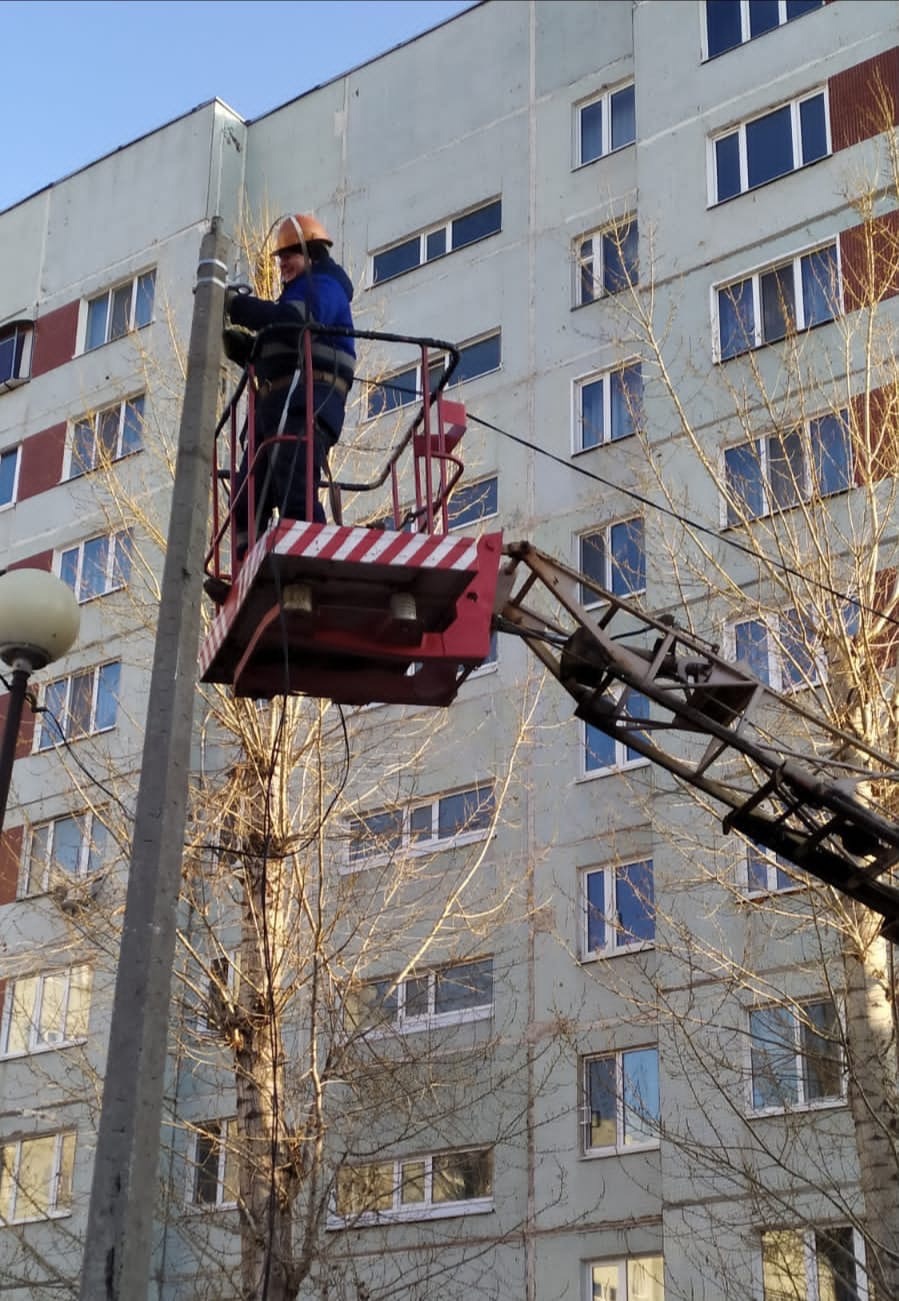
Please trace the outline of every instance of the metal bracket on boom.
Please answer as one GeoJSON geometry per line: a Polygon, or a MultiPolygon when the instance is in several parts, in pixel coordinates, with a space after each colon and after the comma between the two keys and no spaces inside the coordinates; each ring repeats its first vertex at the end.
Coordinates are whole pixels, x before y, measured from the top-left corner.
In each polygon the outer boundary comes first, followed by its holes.
{"type": "Polygon", "coordinates": [[[727,808],[722,827],[737,830],[885,918],[880,933],[899,944],[899,888],[882,879],[899,860],[899,825],[877,809],[874,797],[879,782],[899,777],[894,761],[804,706],[798,698],[781,695],[757,679],[747,666],[720,658],[714,646],[597,586],[585,576],[522,542],[505,546],[506,563],[499,577],[496,626],[520,634],[576,703],[576,715],[727,808]],[[602,608],[588,612],[577,597],[586,587],[602,608]]]}

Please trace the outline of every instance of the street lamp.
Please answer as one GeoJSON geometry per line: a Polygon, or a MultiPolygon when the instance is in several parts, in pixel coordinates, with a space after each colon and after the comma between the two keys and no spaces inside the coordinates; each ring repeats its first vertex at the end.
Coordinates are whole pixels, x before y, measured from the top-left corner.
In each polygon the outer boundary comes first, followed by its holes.
{"type": "Polygon", "coordinates": [[[0,831],[3,826],[11,780],[17,740],[28,680],[33,672],[65,654],[75,641],[79,628],[80,612],[73,592],[62,580],[47,571],[28,568],[20,568],[0,574],[0,658],[12,668],[8,706],[0,749],[0,831]]]}

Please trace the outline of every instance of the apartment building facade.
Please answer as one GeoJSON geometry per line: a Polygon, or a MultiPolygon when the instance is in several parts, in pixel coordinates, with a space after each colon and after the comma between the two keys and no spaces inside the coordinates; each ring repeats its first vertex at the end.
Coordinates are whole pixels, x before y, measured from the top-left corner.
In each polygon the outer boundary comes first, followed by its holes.
{"type": "MultiPolygon", "coordinates": [[[[899,103],[896,7],[873,0],[490,1],[251,123],[214,101],[0,213],[0,532],[5,563],[55,568],[83,602],[78,646],[38,679],[43,707],[22,729],[1,856],[0,1269],[12,1296],[42,1296],[76,1277],[87,1209],[133,798],[138,777],[158,584],[199,238],[216,214],[234,237],[233,275],[248,274],[238,232],[296,210],[316,211],[355,282],[358,327],[455,341],[462,350],[456,395],[470,413],[453,527],[528,539],[605,587],[690,624],[783,689],[800,689],[818,669],[798,644],[808,628],[800,597],[772,596],[761,559],[773,546],[795,571],[813,530],[794,529],[790,555],[773,521],[813,500],[848,554],[855,497],[869,500],[853,433],[856,407],[887,411],[889,353],[842,328],[865,314],[865,273],[873,248],[889,323],[895,212],[887,143],[899,103]]],[[[530,1298],[534,1301],[660,1301],[664,1298],[870,1298],[875,1240],[848,1075],[840,936],[787,865],[722,832],[716,818],[627,750],[580,722],[519,639],[504,635],[446,713],[378,706],[348,715],[345,805],[327,835],[335,943],[350,987],[328,1042],[335,1055],[318,1222],[300,1296],[530,1298]]],[[[204,993],[233,979],[225,954],[240,936],[220,899],[185,911],[163,1150],[152,1298],[238,1296],[234,1063],[204,993]],[[217,955],[196,966],[213,931],[217,955]]],[[[348,463],[372,466],[423,385],[414,351],[377,343],[363,349],[343,443],[348,463]]],[[[289,1038],[298,1115],[310,1080],[309,988],[296,976],[289,1038]]],[[[882,489],[878,546],[890,545],[891,498],[882,489]]],[[[378,514],[359,498],[347,506],[362,519],[378,514]]]]}

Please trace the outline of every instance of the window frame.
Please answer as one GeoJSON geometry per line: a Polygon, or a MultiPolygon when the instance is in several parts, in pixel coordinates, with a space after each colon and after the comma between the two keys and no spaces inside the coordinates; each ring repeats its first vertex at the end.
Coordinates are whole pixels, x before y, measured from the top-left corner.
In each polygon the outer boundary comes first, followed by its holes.
{"type": "MultiPolygon", "coordinates": [[[[728,46],[711,54],[709,50],[708,27],[708,0],[702,7],[701,32],[702,62],[711,61],[735,50],[787,24],[805,16],[805,13],[797,14],[792,17],[787,17],[787,0],[778,0],[778,20],[776,26],[755,34],[751,33],[749,0],[740,0],[740,22],[741,38],[736,44],[728,46]]],[[[827,0],[819,0],[816,9],[823,7],[827,0]]],[[[814,8],[805,12],[815,12],[814,8]]]]}
{"type": "Polygon", "coordinates": [[[573,266],[574,276],[572,309],[577,310],[639,286],[639,220],[636,212],[628,212],[620,218],[577,236],[573,246],[573,266]],[[610,260],[607,241],[610,241],[621,268],[626,275],[626,283],[609,286],[607,282],[610,260]],[[635,233],[636,245],[633,263],[626,268],[622,256],[622,250],[633,229],[635,233]],[[588,276],[591,286],[589,295],[584,291],[588,276]],[[588,242],[592,246],[589,255],[585,254],[584,247],[588,242]]]}
{"type": "Polygon", "coordinates": [[[20,481],[22,442],[0,451],[0,482],[2,482],[2,465],[10,457],[15,456],[15,461],[12,476],[12,483],[10,496],[8,500],[0,501],[0,512],[13,508],[17,504],[20,481]]]}
{"type": "Polygon", "coordinates": [[[45,753],[78,740],[112,731],[116,727],[121,687],[121,660],[111,660],[79,670],[75,670],[64,676],[43,684],[41,693],[43,705],[47,709],[48,696],[53,689],[65,683],[65,699],[58,714],[54,713],[62,730],[61,736],[55,721],[47,725],[45,713],[41,713],[39,726],[35,727],[33,753],[45,753]],[[74,683],[91,676],[90,722],[86,730],[71,734],[71,710],[74,683]],[[108,707],[109,701],[101,701],[103,673],[115,668],[115,688],[109,688],[114,709],[113,722],[97,727],[97,717],[100,709],[108,707]]]}
{"type": "MultiPolygon", "coordinates": [[[[789,607],[781,611],[766,611],[760,614],[730,621],[725,628],[725,642],[731,659],[747,664],[763,684],[779,694],[787,695],[826,684],[827,663],[823,649],[809,647],[806,640],[810,669],[808,674],[800,665],[794,664],[792,673],[785,658],[786,646],[789,640],[789,627],[791,620],[801,624],[802,614],[796,607],[789,607]],[[764,630],[765,674],[757,672],[757,664],[747,657],[738,655],[737,646],[738,628],[754,625],[764,630]]],[[[810,624],[808,632],[816,633],[810,624]]]]}
{"type": "Polygon", "coordinates": [[[499,513],[498,492],[498,473],[494,473],[469,482],[462,481],[453,490],[447,502],[448,520],[448,533],[470,528],[486,520],[496,518],[499,513]],[[480,502],[485,502],[488,508],[475,514],[466,514],[480,502]],[[453,518],[454,502],[458,513],[466,515],[461,522],[453,518]],[[459,502],[464,502],[460,509],[459,502]]]}
{"type": "Polygon", "coordinates": [[[336,1178],[327,1224],[328,1229],[354,1228],[396,1222],[439,1219],[492,1212],[494,1208],[495,1188],[494,1150],[492,1146],[483,1145],[449,1149],[376,1161],[355,1163],[341,1167],[336,1178]],[[458,1158],[468,1156],[486,1156],[490,1192],[478,1196],[449,1201],[434,1200],[435,1164],[442,1158],[458,1158]],[[392,1202],[390,1208],[344,1212],[339,1210],[339,1181],[341,1170],[374,1170],[392,1168],[392,1202]],[[421,1166],[422,1200],[415,1202],[403,1202],[403,1166],[421,1166]]]}
{"type": "Polygon", "coordinates": [[[723,529],[740,527],[759,519],[766,519],[819,499],[824,501],[849,491],[855,484],[856,465],[853,450],[849,407],[836,412],[828,411],[804,419],[783,432],[765,433],[724,446],[720,453],[719,480],[728,490],[719,494],[719,521],[723,529]],[[832,487],[822,486],[814,454],[820,443],[812,427],[831,420],[838,422],[844,430],[845,463],[841,463],[843,481],[832,487]],[[728,455],[743,452],[753,459],[758,471],[750,485],[760,496],[760,509],[755,511],[746,495],[740,496],[738,476],[731,477],[728,455]],[[790,467],[789,487],[795,488],[795,496],[782,504],[777,501],[777,467],[780,463],[790,467]],[[799,438],[800,475],[794,475],[787,440],[794,437],[799,438]],[[779,452],[779,458],[771,460],[779,452]]]}
{"type": "Polygon", "coordinates": [[[795,1283],[803,1283],[806,1297],[819,1297],[820,1238],[836,1230],[847,1230],[851,1235],[853,1261],[856,1276],[853,1287],[855,1301],[867,1301],[870,1295],[863,1235],[857,1228],[848,1224],[835,1223],[806,1226],[772,1226],[761,1231],[759,1245],[760,1267],[759,1271],[763,1301],[772,1301],[766,1283],[765,1239],[770,1235],[789,1235],[795,1238],[802,1258],[803,1276],[801,1280],[791,1280],[795,1283]]]}
{"type": "Polygon", "coordinates": [[[778,259],[712,285],[713,359],[716,364],[722,364],[760,348],[780,343],[790,336],[790,330],[769,339],[764,336],[764,309],[761,284],[763,277],[782,273],[788,266],[791,270],[793,296],[797,319],[792,326],[792,334],[798,334],[831,323],[844,315],[843,282],[840,239],[833,237],[803,248],[787,257],[778,259]],[[806,322],[808,309],[803,288],[803,260],[833,250],[836,287],[836,294],[833,314],[819,321],[806,322]],[[736,350],[725,353],[722,339],[721,294],[750,285],[753,316],[752,341],[736,350]]]}
{"type": "Polygon", "coordinates": [[[33,350],[34,320],[22,318],[5,322],[0,328],[0,347],[9,339],[13,339],[12,364],[9,375],[4,378],[0,374],[0,393],[12,390],[30,381],[33,350]]]}
{"type": "MultiPolygon", "coordinates": [[[[647,589],[646,568],[645,520],[641,513],[606,522],[598,527],[585,530],[575,535],[576,547],[575,570],[614,596],[629,600],[644,595],[647,589]],[[635,532],[630,527],[639,522],[640,540],[642,544],[640,551],[642,562],[642,583],[638,586],[629,586],[619,591],[615,590],[616,575],[626,572],[616,554],[615,547],[616,530],[624,529],[624,546],[628,547],[635,532]],[[584,547],[586,541],[602,538],[602,579],[596,578],[588,572],[584,547]]],[[[588,590],[584,584],[579,584],[579,602],[587,610],[593,610],[606,604],[603,598],[588,590]]]]}
{"type": "MultiPolygon", "coordinates": [[[[659,1149],[660,1143],[661,1113],[661,1083],[658,1044],[645,1044],[629,1048],[582,1055],[580,1062],[580,1150],[582,1158],[587,1159],[619,1156],[659,1149]],[[627,1125],[629,1109],[626,1097],[627,1079],[625,1072],[625,1058],[650,1052],[655,1053],[655,1075],[657,1086],[657,1096],[650,1100],[655,1106],[655,1115],[647,1122],[657,1127],[655,1135],[642,1141],[627,1143],[627,1125]],[[615,1060],[615,1143],[591,1145],[590,1067],[592,1063],[615,1060]]],[[[638,1123],[643,1119],[638,1112],[638,1123]]]]}
{"type": "Polygon", "coordinates": [[[128,335],[153,323],[155,310],[157,267],[151,266],[115,282],[99,293],[84,298],[81,354],[86,354],[128,335]],[[91,343],[93,306],[105,302],[103,309],[103,338],[91,343]],[[127,288],[129,292],[125,323],[122,329],[117,329],[116,310],[118,296],[127,288]],[[146,294],[146,289],[142,287],[149,280],[151,284],[149,312],[145,319],[138,319],[138,309],[141,293],[146,294]]]}
{"type": "MultiPolygon", "coordinates": [[[[366,390],[365,410],[361,417],[362,422],[374,422],[423,401],[424,395],[422,365],[419,360],[414,366],[408,366],[383,376],[379,382],[368,382],[366,390]],[[372,410],[378,400],[385,402],[385,393],[390,398],[390,405],[385,404],[380,410],[372,410]],[[404,382],[408,380],[414,386],[408,389],[404,382]],[[402,387],[396,387],[398,379],[404,381],[402,387]]],[[[486,375],[494,374],[502,370],[502,327],[495,327],[466,340],[458,345],[460,356],[459,365],[447,385],[447,390],[472,382],[486,375]],[[496,364],[469,375],[464,375],[465,354],[483,344],[495,341],[498,345],[498,359],[496,364]]],[[[429,374],[434,382],[442,374],[446,361],[444,353],[429,359],[429,374]]]]}
{"type": "Polygon", "coordinates": [[[89,809],[76,813],[65,813],[29,824],[23,842],[18,898],[27,898],[46,893],[56,885],[70,880],[76,882],[84,879],[102,868],[108,851],[109,830],[96,813],[89,809]],[[54,854],[58,828],[64,823],[82,824],[79,842],[77,867],[72,873],[59,866],[54,854]],[[46,843],[42,849],[42,862],[35,863],[35,840],[46,830],[46,843]],[[41,881],[37,886],[33,880],[36,870],[40,873],[41,881]]]}
{"type": "Polygon", "coordinates": [[[71,966],[45,970],[7,979],[0,1028],[0,1060],[15,1060],[65,1048],[87,1041],[92,990],[93,970],[89,963],[78,963],[71,966]],[[64,976],[64,989],[60,1003],[61,1031],[44,1025],[48,984],[64,976]],[[17,1007],[16,986],[35,982],[30,1010],[25,1009],[20,1000],[17,1007]],[[18,1027],[17,1036],[25,1042],[22,1048],[10,1049],[10,1042],[17,1012],[26,1025],[18,1027]],[[80,1012],[72,1006],[72,989],[80,989],[84,997],[84,1009],[80,1012]],[[71,1022],[83,1016],[84,1028],[77,1033],[71,1033],[71,1022]],[[75,977],[81,975],[80,983],[75,977]]]}
{"type": "Polygon", "coordinates": [[[652,855],[645,857],[587,867],[580,869],[579,895],[581,916],[580,953],[582,962],[599,961],[630,953],[652,950],[655,946],[655,923],[656,919],[654,865],[652,855]],[[644,908],[643,915],[651,921],[652,937],[618,941],[618,937],[628,934],[621,925],[618,906],[619,880],[625,881],[628,870],[634,868],[647,868],[653,896],[646,900],[648,907],[644,908]],[[591,913],[593,909],[590,899],[590,880],[594,877],[602,877],[604,899],[609,900],[607,910],[601,917],[606,934],[606,943],[599,947],[591,947],[590,940],[591,913]]]}
{"type": "Polygon", "coordinates": [[[753,115],[708,137],[708,207],[717,207],[824,160],[832,155],[832,142],[828,92],[825,84],[753,115]],[[782,172],[751,185],[749,183],[749,157],[747,135],[748,128],[786,109],[790,109],[790,138],[793,166],[782,172]],[[803,154],[801,114],[802,105],[819,98],[823,101],[824,113],[825,150],[822,155],[805,161],[803,154]],[[733,194],[719,198],[718,147],[719,142],[737,136],[739,176],[739,189],[733,194]]]}
{"type": "Polygon", "coordinates": [[[775,895],[779,896],[800,891],[806,888],[804,882],[789,874],[799,870],[790,861],[774,851],[747,839],[745,843],[745,853],[741,858],[741,887],[747,900],[765,899],[775,895]],[[764,887],[753,885],[753,861],[765,872],[765,883],[764,887]],[[781,883],[781,873],[787,872],[785,883],[781,883]]]}
{"type": "Polygon", "coordinates": [[[54,558],[54,572],[73,590],[77,603],[81,605],[126,588],[130,579],[133,543],[133,528],[124,528],[110,533],[94,535],[68,547],[57,549],[54,558]],[[105,561],[103,565],[103,590],[82,592],[85,577],[85,549],[93,544],[102,541],[107,543],[105,561]],[[74,556],[74,588],[63,573],[67,556],[74,556]]]}
{"type": "Polygon", "coordinates": [[[636,122],[635,79],[632,77],[580,100],[574,106],[573,143],[573,170],[577,171],[637,143],[636,122]],[[629,90],[634,90],[634,133],[632,138],[616,145],[612,144],[614,122],[613,99],[629,90]],[[597,104],[601,104],[601,151],[588,157],[584,157],[584,113],[597,104]]]}
{"type": "Polygon", "coordinates": [[[107,405],[69,422],[61,481],[67,482],[92,473],[103,464],[103,454],[98,454],[100,443],[98,436],[101,420],[117,412],[116,449],[110,461],[114,463],[143,451],[146,392],[142,391],[132,396],[107,405]],[[77,464],[75,452],[80,430],[89,428],[91,432],[91,464],[81,467],[77,464]],[[129,410],[133,413],[132,420],[136,419],[139,438],[138,445],[125,448],[125,435],[129,425],[128,420],[129,410]]]}
{"type": "MultiPolygon", "coordinates": [[[[573,383],[572,455],[579,455],[621,442],[636,435],[641,427],[643,386],[642,375],[642,363],[638,360],[631,360],[577,377],[573,383]],[[640,410],[633,412],[628,403],[628,411],[631,427],[616,434],[614,417],[616,409],[612,391],[614,378],[636,373],[638,396],[630,400],[639,403],[640,410]],[[602,416],[599,436],[595,442],[587,443],[583,435],[587,424],[584,412],[584,391],[597,384],[601,384],[601,396],[602,416]]],[[[623,395],[628,396],[631,381],[620,380],[623,395]]]]}
{"type": "Polygon", "coordinates": [[[239,949],[233,949],[214,955],[200,973],[206,988],[206,994],[193,1009],[192,1028],[196,1034],[205,1037],[221,1037],[222,1029],[216,1021],[216,1003],[227,997],[235,997],[239,986],[240,974],[238,961],[239,949]]]}
{"type": "Polygon", "coordinates": [[[229,1147],[229,1135],[236,1118],[230,1117],[212,1117],[202,1121],[192,1123],[186,1166],[185,1206],[189,1212],[200,1214],[223,1210],[236,1209],[239,1197],[239,1187],[235,1189],[237,1195],[233,1198],[227,1197],[229,1179],[239,1175],[234,1167],[229,1171],[229,1159],[236,1167],[236,1155],[229,1147]],[[211,1139],[217,1151],[216,1188],[216,1200],[197,1200],[199,1181],[206,1169],[198,1157],[198,1147],[205,1138],[211,1139]],[[219,1132],[213,1134],[213,1127],[219,1132]]]}
{"type": "Polygon", "coordinates": [[[664,1294],[664,1258],[662,1254],[641,1253],[633,1255],[601,1259],[591,1259],[584,1262],[584,1301],[592,1301],[596,1294],[595,1289],[594,1269],[617,1269],[618,1276],[616,1290],[617,1301],[646,1301],[645,1292],[632,1292],[633,1279],[631,1265],[639,1266],[645,1262],[653,1264],[653,1272],[658,1268],[658,1281],[661,1289],[656,1300],[661,1301],[664,1294]]]}
{"type": "Polygon", "coordinates": [[[382,246],[370,254],[371,289],[407,274],[427,264],[441,259],[502,232],[502,194],[495,194],[491,198],[464,209],[444,219],[382,246]],[[488,210],[498,205],[498,223],[496,227],[473,239],[465,240],[459,243],[454,242],[454,225],[488,210]],[[418,258],[414,263],[383,276],[378,275],[377,259],[411,244],[418,241],[418,258]],[[436,250],[429,257],[429,244],[438,245],[441,232],[444,236],[442,249],[436,250]]]}
{"type": "Polygon", "coordinates": [[[439,793],[426,800],[418,800],[386,810],[374,810],[350,819],[347,858],[342,870],[353,872],[387,862],[393,854],[423,855],[473,843],[490,837],[495,808],[495,782],[491,779],[451,791],[439,793]],[[439,833],[441,806],[443,802],[472,794],[477,801],[476,818],[481,819],[481,809],[486,809],[487,825],[441,837],[439,833]],[[379,818],[386,818],[385,829],[391,839],[397,841],[389,849],[369,856],[353,853],[354,830],[369,832],[370,828],[364,824],[379,818]],[[414,814],[431,809],[431,836],[425,840],[413,825],[414,814]]]}
{"type": "Polygon", "coordinates": [[[54,1144],[48,1179],[47,1210],[39,1213],[5,1215],[2,1198],[0,1198],[0,1222],[9,1225],[57,1219],[72,1213],[72,1191],[77,1135],[76,1129],[67,1129],[48,1133],[39,1133],[3,1140],[0,1144],[0,1182],[8,1185],[2,1191],[3,1196],[11,1196],[14,1208],[23,1192],[20,1182],[23,1148],[53,1139],[54,1144]],[[11,1167],[6,1166],[5,1152],[14,1149],[15,1157],[11,1167]],[[62,1192],[67,1192],[65,1205],[61,1200],[62,1192]]]}
{"type": "Polygon", "coordinates": [[[386,1001],[394,1007],[393,1016],[378,1017],[378,1003],[373,1001],[371,1007],[374,1014],[371,1025],[361,1024],[358,1029],[367,1037],[376,1038],[393,1033],[406,1034],[475,1022],[492,1018],[495,1010],[495,970],[493,955],[442,964],[417,972],[410,972],[400,980],[389,976],[368,979],[361,982],[362,989],[384,986],[388,996],[386,1001]],[[437,1011],[439,980],[449,973],[463,972],[465,968],[485,966],[489,964],[490,996],[487,1002],[474,1002],[466,1006],[443,1011],[437,1011]],[[420,986],[425,981],[427,1008],[422,1012],[407,1012],[411,986],[416,983],[420,986]]]}
{"type": "MultiPolygon", "coordinates": [[[[753,1005],[747,1009],[747,1070],[746,1102],[748,1115],[755,1117],[774,1116],[842,1107],[847,1104],[847,1066],[843,1044],[842,1010],[836,999],[824,994],[782,1003],[769,1002],[753,1005]],[[836,1041],[836,1068],[839,1073],[839,1089],[837,1093],[811,1097],[805,1096],[807,1091],[806,1064],[810,1056],[806,1049],[804,1035],[809,1025],[807,1008],[827,1006],[833,1009],[834,1024],[839,1037],[836,1041]],[[759,1089],[772,1087],[761,1066],[757,1073],[754,1059],[757,1045],[759,1053],[770,1059],[772,1050],[763,1046],[768,1043],[784,1060],[788,1054],[796,1095],[794,1099],[782,1099],[772,1103],[756,1102],[757,1082],[759,1089]],[[792,1042],[789,1047],[784,1041],[759,1038],[753,1028],[753,1019],[756,1015],[773,1011],[784,1014],[790,1018],[792,1042]]],[[[781,1088],[784,1082],[778,1074],[777,1085],[781,1088]]]]}

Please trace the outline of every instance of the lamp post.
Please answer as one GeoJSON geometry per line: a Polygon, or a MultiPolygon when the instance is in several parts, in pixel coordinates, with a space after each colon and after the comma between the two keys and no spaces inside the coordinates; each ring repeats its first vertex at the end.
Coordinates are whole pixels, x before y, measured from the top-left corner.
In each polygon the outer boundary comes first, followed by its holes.
{"type": "Polygon", "coordinates": [[[0,747],[0,831],[3,826],[11,781],[19,729],[29,677],[33,672],[65,654],[75,641],[79,629],[80,613],[73,591],[60,579],[44,570],[21,568],[0,574],[0,658],[12,669],[7,710],[0,747]]]}

